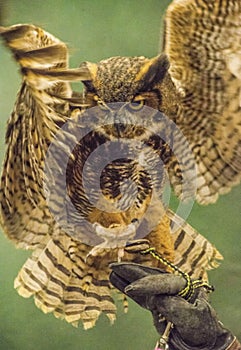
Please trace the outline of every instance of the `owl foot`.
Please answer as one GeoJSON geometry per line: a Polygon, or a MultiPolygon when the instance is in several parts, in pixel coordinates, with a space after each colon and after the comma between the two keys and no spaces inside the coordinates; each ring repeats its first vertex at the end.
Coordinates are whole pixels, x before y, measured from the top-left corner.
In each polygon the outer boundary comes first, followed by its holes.
{"type": "Polygon", "coordinates": [[[137,226],[139,222],[135,218],[130,224],[126,226],[120,225],[116,225],[108,228],[104,227],[98,223],[94,223],[93,225],[96,230],[98,236],[103,239],[103,242],[96,246],[92,248],[86,256],[86,260],[91,256],[101,256],[104,252],[109,250],[118,248],[117,258],[119,262],[124,254],[124,250],[127,242],[132,241],[135,236],[137,226]]]}
{"type": "Polygon", "coordinates": [[[92,276],[88,275],[86,276],[84,276],[82,280],[82,289],[84,292],[88,292],[90,286],[92,282],[92,278],[93,280],[92,276]]]}

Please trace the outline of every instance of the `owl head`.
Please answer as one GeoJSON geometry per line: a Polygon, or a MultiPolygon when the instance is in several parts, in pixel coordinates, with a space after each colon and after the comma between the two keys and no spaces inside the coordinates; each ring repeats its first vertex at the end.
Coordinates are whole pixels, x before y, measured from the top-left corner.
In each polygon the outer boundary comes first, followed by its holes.
{"type": "Polygon", "coordinates": [[[79,68],[88,69],[91,79],[83,82],[85,86],[87,100],[91,101],[91,105],[118,102],[128,102],[132,104],[134,108],[144,104],[155,109],[159,110],[171,117],[176,114],[176,103],[172,102],[177,100],[177,93],[175,88],[168,73],[169,63],[166,54],[162,54],[150,59],[142,56],[138,57],[113,57],[103,60],[98,63],[83,62],[79,68]]]}

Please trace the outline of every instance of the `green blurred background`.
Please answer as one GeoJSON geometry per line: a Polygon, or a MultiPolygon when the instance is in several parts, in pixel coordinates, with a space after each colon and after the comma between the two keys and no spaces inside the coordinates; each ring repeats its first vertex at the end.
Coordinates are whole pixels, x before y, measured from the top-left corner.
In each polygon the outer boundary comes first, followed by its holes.
{"type": "MultiPolygon", "coordinates": [[[[69,64],[74,68],[83,60],[96,61],[114,55],[136,55],[155,56],[160,46],[160,27],[165,9],[170,2],[166,0],[133,1],[121,0],[110,1],[84,0],[57,0],[39,1],[17,0],[1,1],[1,18],[5,26],[20,23],[33,23],[44,28],[69,45],[71,55],[69,64]]],[[[13,288],[14,279],[29,253],[15,249],[12,243],[7,240],[2,234],[0,238],[0,350],[29,350],[58,349],[87,350],[122,349],[143,350],[153,348],[157,335],[152,325],[151,315],[130,302],[130,309],[127,315],[123,314],[121,304],[119,308],[118,319],[111,327],[106,318],[102,316],[93,330],[85,331],[80,327],[76,329],[63,321],[57,320],[51,315],[45,315],[35,307],[33,299],[22,299],[13,288]]],[[[225,259],[220,268],[210,273],[210,278],[216,289],[211,300],[224,324],[231,329],[241,340],[241,245],[240,241],[241,227],[241,189],[239,185],[229,194],[220,198],[217,204],[204,207],[194,205],[189,222],[212,241],[224,255],[225,259]]],[[[0,109],[1,113],[0,124],[0,156],[2,161],[4,153],[4,135],[6,122],[11,111],[20,83],[18,68],[5,48],[0,45],[0,109]]]]}

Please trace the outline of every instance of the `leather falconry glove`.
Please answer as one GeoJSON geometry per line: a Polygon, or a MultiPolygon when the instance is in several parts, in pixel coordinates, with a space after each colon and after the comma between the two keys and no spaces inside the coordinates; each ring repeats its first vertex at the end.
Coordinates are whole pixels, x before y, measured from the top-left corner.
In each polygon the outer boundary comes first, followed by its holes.
{"type": "Polygon", "coordinates": [[[211,349],[216,350],[231,349],[230,345],[235,341],[233,335],[218,321],[216,313],[207,301],[207,294],[203,288],[197,288],[190,302],[177,295],[186,285],[186,281],[183,277],[164,272],[157,268],[152,268],[137,264],[121,262],[123,263],[114,263],[110,265],[112,272],[110,276],[110,280],[113,285],[122,292],[131,298],[141,306],[151,311],[153,316],[154,324],[159,333],[162,334],[168,321],[173,324],[168,343],[170,350],[195,349],[206,350],[211,349]]]}

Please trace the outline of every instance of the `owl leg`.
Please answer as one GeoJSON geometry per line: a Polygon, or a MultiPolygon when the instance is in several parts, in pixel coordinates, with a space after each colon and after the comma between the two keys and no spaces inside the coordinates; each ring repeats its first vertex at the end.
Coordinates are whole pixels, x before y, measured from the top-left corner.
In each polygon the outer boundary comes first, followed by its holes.
{"type": "MultiPolygon", "coordinates": [[[[174,260],[174,243],[171,232],[170,227],[170,220],[167,215],[164,215],[159,223],[146,237],[146,239],[148,239],[150,243],[150,247],[153,247],[160,254],[166,259],[171,262],[175,261],[174,260]]],[[[161,268],[169,271],[169,268],[156,259],[152,259],[151,266],[153,266],[161,268]]]]}

